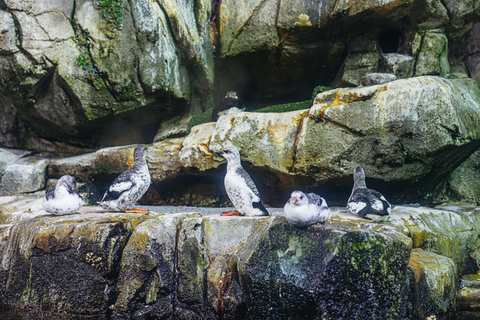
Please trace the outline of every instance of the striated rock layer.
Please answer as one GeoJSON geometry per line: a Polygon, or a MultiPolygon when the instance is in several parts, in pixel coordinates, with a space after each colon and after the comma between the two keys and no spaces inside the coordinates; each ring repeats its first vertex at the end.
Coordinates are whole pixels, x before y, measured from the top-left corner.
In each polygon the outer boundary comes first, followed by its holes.
{"type": "MultiPolygon", "coordinates": [[[[384,84],[358,88],[336,89],[319,93],[310,109],[281,113],[257,113],[249,112],[223,116],[215,123],[208,123],[196,126],[187,137],[161,141],[149,146],[146,157],[155,184],[147,195],[148,203],[173,203],[187,205],[218,205],[227,200],[223,191],[224,160],[213,153],[228,145],[235,145],[240,151],[245,166],[257,184],[265,202],[270,205],[283,206],[292,190],[306,188],[323,195],[329,203],[344,205],[351,191],[353,170],[358,164],[365,169],[369,187],[380,189],[394,202],[408,199],[418,201],[477,201],[479,197],[470,192],[479,188],[476,179],[463,179],[459,172],[474,172],[480,138],[480,91],[471,79],[447,79],[439,77],[427,76],[394,81],[384,84]]],[[[80,181],[93,176],[99,184],[111,175],[118,174],[132,164],[132,145],[127,147],[103,149],[91,154],[87,165],[85,159],[74,158],[52,161],[49,167],[49,178],[58,178],[63,174],[76,174],[80,181]]]]}
{"type": "MultiPolygon", "coordinates": [[[[461,213],[424,208],[394,207],[389,222],[380,225],[338,210],[326,224],[300,228],[288,224],[280,212],[269,217],[225,217],[192,213],[163,214],[153,212],[148,215],[107,213],[96,207],[83,207],[80,214],[54,217],[41,210],[37,201],[20,198],[1,208],[3,215],[20,215],[24,220],[0,227],[0,295],[2,304],[74,313],[103,315],[107,318],[258,319],[272,318],[311,319],[338,319],[345,316],[351,319],[411,319],[443,314],[456,309],[459,277],[463,274],[472,274],[479,270],[479,262],[474,257],[480,250],[477,239],[480,231],[476,222],[480,217],[478,210],[461,213]],[[23,203],[30,200],[28,209],[23,203]]],[[[13,200],[0,198],[3,203],[13,200]]]]}

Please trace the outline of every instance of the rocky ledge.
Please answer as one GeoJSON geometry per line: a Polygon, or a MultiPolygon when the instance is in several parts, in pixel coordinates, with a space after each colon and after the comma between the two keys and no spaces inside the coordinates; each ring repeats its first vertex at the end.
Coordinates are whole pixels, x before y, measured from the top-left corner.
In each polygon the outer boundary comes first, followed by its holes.
{"type": "Polygon", "coordinates": [[[458,305],[467,310],[475,304],[475,281],[479,258],[480,211],[448,207],[444,210],[396,206],[387,224],[377,224],[338,210],[326,225],[298,228],[288,224],[281,213],[266,217],[252,218],[224,217],[191,213],[138,215],[102,212],[98,207],[83,207],[81,214],[53,217],[40,209],[39,201],[20,197],[2,197],[2,217],[21,214],[23,219],[0,229],[0,295],[3,304],[85,314],[98,314],[108,318],[257,319],[273,318],[350,319],[422,318],[432,315],[441,315],[457,307],[457,294],[461,292],[458,305]],[[461,275],[463,279],[461,291],[457,281],[461,275]]]}

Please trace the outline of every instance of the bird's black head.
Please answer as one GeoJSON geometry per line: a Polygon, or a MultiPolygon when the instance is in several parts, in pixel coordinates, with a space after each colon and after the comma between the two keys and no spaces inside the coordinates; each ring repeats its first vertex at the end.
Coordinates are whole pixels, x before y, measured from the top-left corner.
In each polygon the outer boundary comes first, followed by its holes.
{"type": "Polygon", "coordinates": [[[228,161],[236,161],[240,162],[240,154],[237,148],[233,146],[228,146],[230,147],[226,147],[220,151],[218,152],[216,152],[214,153],[223,157],[228,161]]]}
{"type": "Polygon", "coordinates": [[[63,186],[69,191],[74,191],[76,188],[76,181],[72,176],[68,175],[63,175],[58,181],[56,187],[63,186]]]}
{"type": "Polygon", "coordinates": [[[135,162],[144,160],[145,156],[146,148],[142,145],[137,145],[134,150],[134,160],[135,162]]]}

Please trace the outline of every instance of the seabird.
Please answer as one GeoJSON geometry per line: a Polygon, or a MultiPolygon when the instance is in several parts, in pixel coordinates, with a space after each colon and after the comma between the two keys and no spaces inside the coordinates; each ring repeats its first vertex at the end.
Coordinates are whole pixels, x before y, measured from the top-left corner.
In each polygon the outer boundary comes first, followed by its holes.
{"type": "Polygon", "coordinates": [[[145,159],[146,148],[142,145],[137,145],[134,150],[134,163],[133,167],[120,174],[113,182],[105,193],[100,205],[105,209],[118,212],[139,213],[148,213],[148,210],[139,208],[126,209],[129,208],[138,200],[143,196],[150,186],[151,179],[147,163],[145,159]]]}
{"type": "Polygon", "coordinates": [[[360,217],[378,221],[386,221],[391,211],[391,206],[390,204],[381,193],[375,190],[367,188],[365,182],[365,174],[363,169],[359,166],[357,166],[353,173],[354,183],[351,195],[348,200],[347,207],[349,211],[360,216],[360,217]]]}
{"type": "Polygon", "coordinates": [[[268,212],[263,205],[258,191],[252,179],[251,178],[241,165],[239,151],[234,147],[226,147],[221,151],[215,153],[222,156],[227,160],[227,172],[225,176],[224,183],[227,194],[233,205],[238,211],[225,212],[221,215],[234,215],[257,216],[269,216],[268,212]]]}
{"type": "Polygon", "coordinates": [[[246,107],[242,100],[241,101],[235,91],[228,91],[225,96],[215,107],[212,112],[212,121],[217,121],[219,117],[223,115],[236,113],[245,111],[246,107]]]}
{"type": "Polygon", "coordinates": [[[331,212],[324,198],[314,193],[308,193],[306,194],[301,191],[293,191],[290,198],[284,207],[284,215],[288,222],[299,227],[304,227],[318,223],[323,224],[331,218],[331,212]]]}
{"type": "Polygon", "coordinates": [[[42,203],[42,206],[44,210],[55,215],[63,215],[76,213],[79,208],[84,204],[82,197],[75,191],[76,187],[76,181],[72,176],[68,175],[63,175],[58,181],[55,188],[47,192],[45,198],[42,203]]]}

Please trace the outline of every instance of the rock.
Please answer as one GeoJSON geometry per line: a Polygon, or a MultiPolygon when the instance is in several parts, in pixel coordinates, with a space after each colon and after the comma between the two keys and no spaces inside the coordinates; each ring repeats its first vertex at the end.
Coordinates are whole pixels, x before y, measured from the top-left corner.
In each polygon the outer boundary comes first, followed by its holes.
{"type": "Polygon", "coordinates": [[[141,224],[135,229],[126,244],[122,254],[121,267],[119,275],[118,291],[118,298],[115,302],[114,311],[116,315],[134,314],[142,317],[153,316],[160,317],[171,316],[174,310],[172,302],[176,295],[176,259],[178,255],[176,250],[177,234],[183,220],[187,218],[195,217],[197,214],[173,214],[141,224]]]}
{"type": "Polygon", "coordinates": [[[96,153],[89,153],[78,156],[70,157],[59,159],[52,159],[48,166],[48,176],[51,178],[59,178],[64,175],[70,175],[76,179],[80,180],[84,180],[93,175],[94,171],[94,164],[96,157],[96,153]]]}
{"type": "Polygon", "coordinates": [[[0,148],[0,177],[3,175],[5,168],[19,160],[22,156],[28,155],[29,152],[28,152],[17,150],[4,149],[0,148]]]}
{"type": "Polygon", "coordinates": [[[395,232],[379,233],[364,229],[327,226],[323,228],[309,228],[303,229],[285,224],[274,224],[268,232],[246,246],[238,266],[240,280],[246,301],[248,318],[259,319],[271,316],[277,318],[299,317],[314,318],[321,316],[325,318],[334,319],[345,316],[349,318],[385,318],[398,316],[402,313],[401,306],[403,293],[406,287],[390,285],[393,281],[399,283],[406,280],[406,274],[402,271],[406,264],[405,258],[410,256],[410,240],[395,232]],[[269,310],[264,308],[257,301],[268,301],[276,308],[269,310]],[[388,274],[387,280],[375,281],[376,274],[388,274]],[[341,308],[337,301],[343,301],[341,308]],[[312,246],[312,241],[319,244],[312,246]],[[305,273],[312,275],[305,278],[305,273]],[[372,261],[379,262],[372,265],[372,261]],[[357,279],[352,281],[346,279],[357,279]]]}
{"type": "Polygon", "coordinates": [[[463,275],[460,279],[460,289],[458,297],[457,306],[457,310],[479,310],[480,302],[480,278],[478,274],[469,274],[463,275]]]}
{"type": "Polygon", "coordinates": [[[378,225],[365,221],[366,228],[349,225],[335,218],[324,225],[301,229],[288,224],[282,216],[237,218],[192,214],[144,215],[109,213],[95,213],[95,208],[82,207],[81,214],[56,217],[39,215],[41,211],[34,212],[36,218],[16,224],[0,233],[0,291],[5,301],[19,305],[34,304],[45,309],[85,314],[104,315],[109,312],[117,318],[142,317],[201,317],[210,319],[261,318],[268,314],[277,317],[293,317],[304,315],[334,319],[342,312],[351,316],[382,317],[395,314],[406,315],[404,308],[408,261],[411,249],[411,239],[391,228],[373,230],[378,225]],[[260,294],[264,303],[258,304],[251,301],[258,301],[260,294]]]}
{"type": "Polygon", "coordinates": [[[115,285],[110,279],[118,273],[121,253],[133,229],[142,221],[149,218],[143,215],[125,214],[83,214],[58,217],[47,216],[29,220],[22,224],[16,225],[9,229],[9,237],[3,233],[0,248],[2,252],[0,280],[4,286],[2,295],[5,299],[44,307],[51,306],[56,309],[68,312],[92,314],[106,313],[109,307],[115,291],[115,285]],[[9,276],[13,281],[6,282],[9,276]]]}
{"type": "Polygon", "coordinates": [[[377,85],[386,83],[397,80],[397,78],[395,74],[387,73],[374,73],[364,76],[360,81],[359,86],[364,86],[377,85]]]}
{"type": "Polygon", "coordinates": [[[389,53],[383,55],[380,62],[381,66],[380,68],[383,72],[395,74],[398,78],[407,78],[412,77],[415,60],[413,57],[396,53],[389,53]]]}
{"type": "Polygon", "coordinates": [[[0,195],[10,195],[33,192],[43,189],[45,185],[45,177],[48,161],[44,159],[39,159],[32,157],[22,159],[6,167],[0,182],[0,195]]]}
{"type": "Polygon", "coordinates": [[[152,142],[158,142],[168,138],[173,138],[186,135],[188,131],[188,127],[191,117],[184,117],[178,116],[180,117],[175,117],[168,121],[162,122],[152,142]]]}
{"type": "Polygon", "coordinates": [[[183,142],[178,154],[180,162],[183,167],[191,167],[200,169],[202,171],[209,169],[218,167],[221,163],[220,157],[214,155],[209,149],[209,144],[216,127],[216,123],[210,122],[193,127],[190,133],[183,142]]]}
{"type": "Polygon", "coordinates": [[[389,221],[397,230],[407,234],[413,240],[413,249],[421,249],[444,257],[452,260],[455,266],[457,275],[460,275],[473,272],[478,269],[476,260],[472,258],[471,253],[477,248],[476,239],[480,232],[476,224],[476,220],[480,218],[480,212],[474,211],[469,214],[461,214],[449,211],[423,208],[415,208],[396,206],[392,211],[389,221]]]}
{"type": "Polygon", "coordinates": [[[105,15],[109,8],[97,1],[65,1],[42,6],[30,1],[25,5],[7,1],[2,16],[0,29],[4,35],[0,40],[2,74],[0,86],[13,89],[5,91],[4,95],[15,102],[4,116],[6,122],[18,124],[5,126],[0,133],[0,141],[8,140],[11,147],[23,147],[27,145],[43,151],[50,147],[58,151],[52,141],[85,148],[101,145],[117,145],[122,143],[111,129],[115,124],[122,123],[122,117],[117,114],[136,110],[125,125],[134,133],[129,135],[130,140],[123,143],[152,142],[155,132],[146,138],[141,135],[150,127],[175,116],[175,112],[163,112],[160,117],[156,106],[161,105],[173,110],[182,110],[182,120],[189,117],[187,104],[207,104],[212,93],[213,79],[213,51],[210,39],[210,1],[200,1],[179,3],[172,1],[140,3],[117,2],[122,4],[115,19],[108,20],[105,15]],[[19,138],[12,141],[11,135],[19,138]],[[106,122],[110,127],[104,129],[106,122]]]}
{"type": "Polygon", "coordinates": [[[415,68],[415,75],[419,76],[424,75],[446,74],[450,72],[450,66],[448,60],[448,38],[443,34],[435,32],[426,32],[423,37],[423,41],[415,68]]]}
{"type": "MultiPolygon", "coordinates": [[[[335,202],[343,206],[351,191],[353,170],[358,164],[365,168],[367,179],[373,179],[372,188],[386,190],[386,199],[419,199],[423,201],[436,201],[445,198],[449,191],[456,190],[441,187],[448,181],[454,181],[454,170],[478,148],[479,128],[478,124],[480,92],[472,79],[449,79],[429,76],[393,81],[385,84],[358,88],[329,90],[318,94],[311,109],[280,113],[259,113],[249,112],[223,116],[216,122],[195,126],[186,138],[169,139],[149,145],[146,156],[154,184],[151,190],[152,203],[171,203],[180,199],[187,203],[174,202],[180,205],[190,203],[198,191],[200,199],[196,204],[218,204],[222,202],[224,160],[212,153],[232,143],[240,149],[247,170],[257,181],[265,200],[275,206],[283,206],[292,188],[308,186],[326,198],[329,203],[335,202]],[[208,188],[212,190],[212,198],[208,199],[208,188]]],[[[111,182],[114,177],[133,165],[132,146],[97,150],[92,167],[90,160],[74,169],[65,165],[80,160],[64,158],[65,170],[55,169],[57,160],[49,172],[78,172],[82,178],[90,171],[100,191],[103,187],[99,184],[111,182]]],[[[457,185],[464,191],[450,194],[451,200],[474,199],[470,185],[457,185]]]]}
{"type": "Polygon", "coordinates": [[[218,120],[210,142],[209,149],[213,151],[219,151],[231,143],[237,147],[249,162],[257,166],[267,166],[275,170],[285,173],[290,173],[294,164],[297,132],[300,125],[303,121],[304,116],[307,114],[307,110],[301,110],[284,113],[242,113],[223,116],[218,120]]]}
{"type": "Polygon", "coordinates": [[[449,152],[442,154],[445,146],[463,145],[467,148],[476,148],[468,143],[478,135],[469,114],[478,112],[479,93],[471,80],[448,80],[432,77],[420,77],[390,82],[384,85],[352,89],[340,89],[324,92],[318,95],[303,124],[298,136],[295,166],[293,171],[314,177],[317,181],[350,176],[355,164],[359,164],[365,169],[367,176],[385,181],[409,181],[414,177],[416,187],[420,188],[423,183],[430,184],[433,180],[422,182],[422,177],[428,177],[432,167],[422,165],[425,154],[436,154],[435,158],[441,162],[435,165],[437,174],[449,172],[447,167],[456,167],[462,160],[453,165],[449,152]],[[456,98],[462,91],[470,102],[466,104],[456,98]],[[426,108],[415,101],[429,101],[429,106],[435,109],[426,108]],[[442,110],[439,114],[433,110],[442,110]],[[433,107],[438,102],[439,107],[433,107]],[[441,99],[448,96],[446,100],[441,99]],[[465,110],[460,112],[454,110],[465,110]]]}
{"type": "Polygon", "coordinates": [[[480,151],[477,150],[466,160],[461,164],[452,172],[437,186],[432,195],[432,200],[437,203],[448,202],[454,202],[477,203],[480,201],[480,174],[477,169],[480,164],[480,151]]]}
{"type": "Polygon", "coordinates": [[[412,271],[412,285],[414,288],[414,309],[419,318],[425,319],[428,316],[445,314],[456,309],[456,294],[458,290],[458,282],[456,266],[452,259],[426,251],[417,249],[413,249],[410,259],[409,267],[412,271]]]}
{"type": "Polygon", "coordinates": [[[352,53],[348,55],[338,75],[333,84],[334,87],[341,87],[358,86],[362,78],[369,74],[374,73],[378,71],[378,64],[380,56],[375,50],[375,52],[359,53],[352,53]]]}

